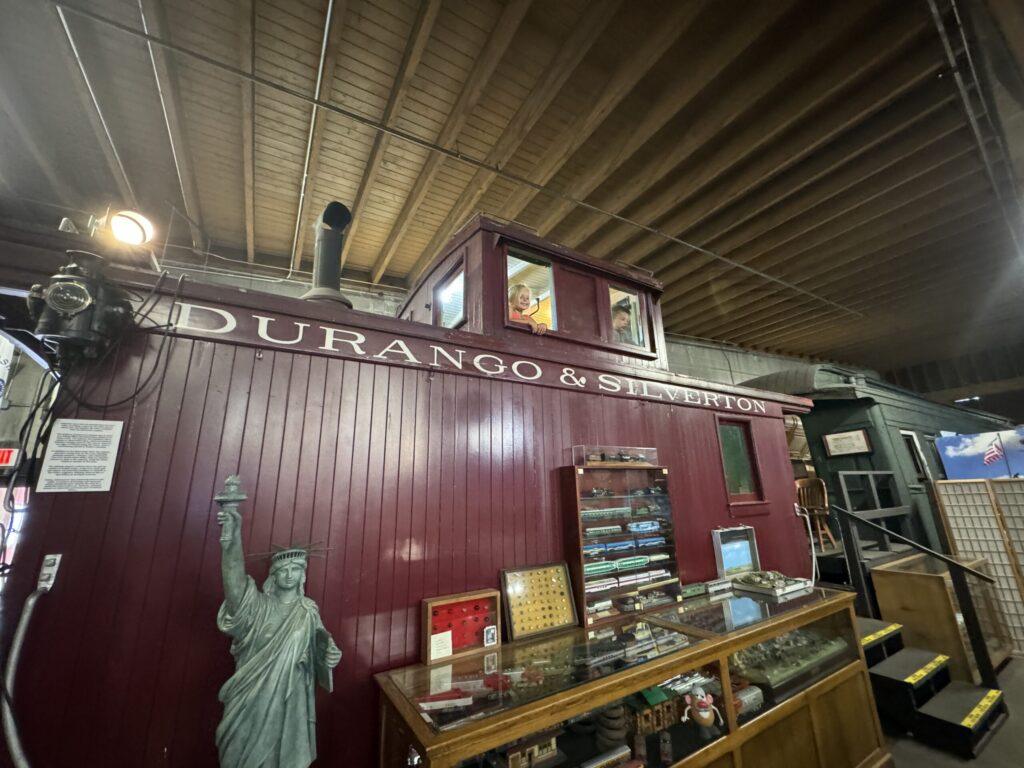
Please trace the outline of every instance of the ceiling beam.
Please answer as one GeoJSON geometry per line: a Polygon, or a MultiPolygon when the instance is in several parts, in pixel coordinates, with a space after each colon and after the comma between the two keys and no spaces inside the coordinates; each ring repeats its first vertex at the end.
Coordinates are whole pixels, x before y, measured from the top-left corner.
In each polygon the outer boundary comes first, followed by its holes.
{"type": "MultiPolygon", "coordinates": [[[[829,246],[811,249],[807,260],[786,270],[785,277],[798,281],[799,286],[811,286],[806,274],[834,269],[842,264],[863,260],[869,254],[878,252],[905,238],[915,222],[926,221],[933,226],[942,222],[931,217],[936,210],[945,209],[946,216],[958,216],[962,206],[983,204],[978,200],[985,192],[976,168],[966,171],[958,167],[954,179],[947,176],[933,182],[927,193],[921,194],[901,205],[893,205],[889,214],[882,219],[880,228],[868,229],[863,226],[877,216],[860,223],[853,233],[845,236],[841,233],[828,242],[829,246]]],[[[728,297],[720,295],[716,283],[712,283],[705,292],[690,297],[667,311],[663,308],[666,327],[687,327],[687,318],[694,314],[694,307],[706,304],[710,300],[725,311],[734,313],[740,308],[741,315],[733,314],[734,322],[748,322],[741,316],[755,312],[760,313],[771,305],[756,300],[753,293],[760,290],[760,285],[751,284],[747,295],[728,297]]]]}
{"type": "MultiPolygon", "coordinates": [[[[668,85],[647,111],[611,140],[600,154],[588,157],[581,173],[568,183],[564,192],[569,198],[585,199],[599,187],[621,166],[649,143],[653,138],[717,77],[752,45],[796,3],[790,2],[772,2],[748,4],[742,24],[729,23],[720,35],[712,37],[713,42],[689,66],[680,68],[677,79],[668,85]]],[[[545,237],[559,222],[577,207],[571,200],[559,199],[546,208],[544,216],[534,226],[545,237]]]]}
{"type": "MultiPolygon", "coordinates": [[[[187,136],[186,123],[180,99],[178,78],[172,58],[163,48],[147,41],[147,47],[162,110],[170,148],[194,248],[205,251],[209,246],[209,239],[205,232],[199,195],[187,136]]],[[[169,38],[166,14],[162,0],[136,0],[144,32],[159,38],[169,38]]]]}
{"type": "MultiPolygon", "coordinates": [[[[928,24],[915,6],[905,6],[880,21],[869,3],[831,5],[831,15],[815,23],[807,24],[800,35],[791,37],[769,63],[756,61],[752,72],[693,123],[670,151],[652,156],[640,170],[630,174],[628,182],[614,184],[593,200],[604,208],[650,224],[680,205],[680,198],[690,198],[696,190],[789,131],[794,126],[812,120],[813,113],[845,91],[854,89],[888,60],[925,32],[928,24]],[[650,191],[674,170],[682,179],[683,191],[674,185],[663,186],[653,196],[650,191]],[[715,147],[715,141],[735,123],[741,125],[726,144],[715,147]],[[857,44],[850,44],[851,30],[858,30],[857,44]],[[739,123],[744,115],[756,115],[745,123],[739,123]],[[710,158],[706,156],[708,147],[714,147],[710,158]]],[[[575,248],[608,223],[607,217],[591,216],[580,217],[559,228],[559,240],[575,248]]],[[[616,221],[612,228],[623,229],[616,221]]]]}
{"type": "MultiPolygon", "coordinates": [[[[976,249],[984,249],[987,243],[999,243],[991,234],[995,219],[990,200],[984,210],[963,216],[984,217],[984,223],[973,230],[904,255],[899,259],[887,259],[884,272],[890,270],[913,273],[915,266],[919,274],[927,272],[928,276],[919,278],[920,285],[940,283],[946,280],[944,275],[930,272],[932,262],[941,263],[945,255],[974,253],[976,249]]],[[[736,328],[725,328],[720,335],[740,343],[752,343],[759,339],[775,342],[787,338],[792,329],[817,325],[826,319],[824,313],[813,307],[790,304],[786,310],[774,315],[774,320],[759,322],[755,321],[745,322],[736,328]]],[[[862,271],[853,278],[836,282],[835,295],[849,296],[852,304],[861,308],[874,299],[881,300],[906,289],[906,283],[901,276],[876,286],[870,280],[883,270],[876,268],[862,271]]],[[[832,318],[839,319],[833,311],[832,318]]]]}
{"type": "MultiPolygon", "coordinates": [[[[312,104],[303,171],[300,188],[290,261],[292,270],[300,269],[306,233],[304,225],[313,196],[319,169],[320,153],[326,122],[326,115],[317,104],[312,104]]],[[[321,53],[318,66],[317,81],[314,87],[314,98],[321,102],[329,102],[333,86],[335,67],[341,42],[341,37],[348,0],[327,0],[321,53]]]]}
{"type": "MultiPolygon", "coordinates": [[[[399,114],[407,97],[412,79],[421,60],[442,4],[442,0],[426,0],[421,3],[380,122],[389,127],[395,116],[399,114]]],[[[369,156],[362,175],[352,207],[352,217],[341,254],[341,267],[345,265],[360,224],[360,215],[363,211],[370,191],[374,186],[386,150],[390,142],[390,135],[378,131],[375,135],[369,156]]]]}
{"type": "MultiPolygon", "coordinates": [[[[517,110],[484,160],[488,166],[502,167],[512,158],[542,116],[619,10],[622,0],[597,0],[586,5],[580,19],[567,39],[559,46],[553,60],[545,67],[545,73],[517,110]]],[[[421,253],[410,273],[410,282],[414,284],[420,274],[450,237],[466,220],[497,175],[484,169],[477,169],[425,249],[421,253]]]]}
{"type": "MultiPolygon", "coordinates": [[[[921,245],[938,242],[970,229],[977,220],[969,217],[987,216],[991,201],[977,179],[973,179],[967,190],[948,193],[951,198],[934,201],[931,208],[914,220],[900,222],[885,232],[859,244],[822,253],[822,259],[803,268],[806,276],[799,278],[799,285],[825,293],[833,293],[852,278],[860,276],[860,266],[881,269],[893,259],[912,253],[921,245]],[[936,227],[941,228],[942,236],[932,234],[936,227]]],[[[755,286],[741,303],[718,303],[713,291],[693,302],[704,307],[707,320],[692,324],[703,329],[714,324],[718,337],[744,330],[761,332],[788,321],[799,309],[809,312],[822,311],[805,299],[775,291],[766,296],[761,286],[755,286]]],[[[670,326],[688,333],[698,330],[675,320],[670,326]]]]}
{"type": "MultiPolygon", "coordinates": [[[[242,200],[246,258],[249,263],[253,263],[255,259],[255,133],[254,116],[255,82],[243,79],[239,83],[241,103],[241,143],[243,178],[242,200]]],[[[237,6],[238,38],[238,64],[239,68],[253,75],[255,71],[255,46],[254,41],[255,21],[254,0],[238,0],[237,6]]]]}
{"type": "MultiPolygon", "coordinates": [[[[769,221],[763,230],[748,237],[742,234],[722,239],[720,250],[736,260],[765,271],[777,269],[782,273],[793,273],[801,261],[820,258],[814,252],[854,230],[898,214],[899,207],[931,193],[936,186],[945,187],[951,174],[957,178],[973,173],[978,167],[972,144],[958,133],[910,155],[883,172],[878,172],[780,223],[769,221]]],[[[740,285],[747,277],[737,274],[725,275],[715,264],[705,271],[667,285],[662,300],[663,309],[686,301],[687,297],[704,292],[713,280],[718,296],[737,297],[743,294],[740,285]]]]}
{"type": "Polygon", "coordinates": [[[765,185],[752,198],[744,198],[739,205],[729,207],[719,215],[704,221],[687,236],[705,243],[714,251],[726,253],[743,246],[838,196],[854,189],[872,177],[894,167],[898,168],[901,161],[936,144],[949,148],[960,148],[969,142],[962,117],[957,109],[950,108],[947,101],[945,109],[925,112],[930,118],[926,124],[914,125],[891,140],[880,145],[872,141],[870,152],[857,151],[848,153],[849,147],[844,141],[824,155],[843,157],[843,164],[833,168],[831,174],[818,176],[814,183],[804,184],[808,174],[816,174],[820,164],[810,162],[811,168],[789,175],[779,183],[765,185]],[[795,183],[800,191],[791,192],[795,183]],[[775,205],[769,205],[768,200],[776,200],[775,205]]]}
{"type": "MultiPolygon", "coordinates": [[[[921,83],[935,71],[934,61],[923,61],[921,68],[907,67],[907,78],[900,78],[898,71],[863,90],[868,93],[853,96],[831,112],[796,129],[787,139],[764,148],[739,167],[723,175],[717,175],[714,157],[707,168],[696,168],[692,183],[699,193],[689,195],[687,202],[659,221],[661,230],[683,233],[689,242],[702,243],[711,241],[711,231],[723,221],[735,226],[763,210],[783,203],[788,196],[841,167],[875,154],[881,143],[944,107],[963,124],[961,113],[950,107],[954,97],[940,81],[921,83]]],[[[648,234],[637,236],[611,229],[606,237],[588,242],[591,255],[639,264],[655,272],[673,264],[673,253],[663,252],[664,239],[648,234]]],[[[727,161],[727,152],[715,153],[727,161]]]]}
{"type": "MultiPolygon", "coordinates": [[[[931,218],[945,220],[941,226],[917,234],[914,230],[922,230],[921,226],[908,226],[906,239],[890,245],[882,245],[875,250],[839,264],[817,269],[817,280],[812,273],[805,284],[825,293],[833,293],[856,281],[870,282],[867,277],[889,269],[893,263],[914,259],[931,249],[950,247],[967,248],[991,226],[990,200],[981,194],[954,208],[938,206],[931,218]]],[[[694,325],[692,333],[718,338],[739,338],[745,334],[770,334],[785,326],[821,313],[821,308],[797,297],[776,294],[769,297],[761,297],[749,312],[724,314],[712,308],[704,308],[709,320],[694,325]]]]}
{"type": "MultiPolygon", "coordinates": [[[[477,105],[491,76],[504,56],[529,8],[532,0],[510,0],[492,29],[489,37],[446,120],[439,133],[435,143],[445,148],[451,148],[473,110],[477,105]]],[[[431,151],[388,235],[372,270],[371,276],[372,282],[379,282],[384,274],[414,218],[445,158],[441,153],[431,151]]]]}
{"type": "MultiPolygon", "coordinates": [[[[547,185],[569,159],[595,132],[684,33],[691,28],[694,21],[709,4],[703,0],[699,2],[675,3],[667,17],[660,20],[651,35],[634,55],[624,57],[587,114],[574,122],[571,130],[563,131],[534,164],[529,178],[538,185],[547,185]]],[[[525,185],[519,185],[508,199],[501,205],[500,216],[512,220],[516,220],[537,194],[537,190],[525,185]]]]}
{"type": "MultiPolygon", "coordinates": [[[[815,119],[806,119],[781,140],[764,147],[744,165],[736,176],[719,187],[704,187],[717,177],[719,170],[729,169],[732,152],[745,153],[743,141],[758,144],[752,127],[761,124],[756,119],[732,141],[717,150],[704,167],[697,168],[685,182],[695,190],[704,190],[702,194],[679,193],[680,206],[659,221],[659,229],[671,233],[682,233],[688,241],[704,245],[690,232],[709,216],[727,207],[758,187],[770,187],[768,181],[805,160],[814,164],[817,151],[836,159],[827,148],[845,134],[879,114],[882,134],[902,126],[930,108],[951,101],[951,96],[943,83],[925,85],[918,96],[908,96],[918,87],[930,80],[943,65],[930,42],[901,58],[883,74],[859,82],[849,95],[815,119]],[[890,105],[898,107],[891,112],[880,115],[890,105]]],[[[664,240],[655,236],[634,237],[621,252],[616,250],[635,233],[621,230],[609,234],[599,248],[610,251],[610,257],[639,264],[660,274],[664,271],[666,281],[683,278],[708,267],[715,259],[697,250],[678,245],[663,250],[664,240]]],[[[779,119],[784,120],[784,113],[775,112],[779,119]]]]}

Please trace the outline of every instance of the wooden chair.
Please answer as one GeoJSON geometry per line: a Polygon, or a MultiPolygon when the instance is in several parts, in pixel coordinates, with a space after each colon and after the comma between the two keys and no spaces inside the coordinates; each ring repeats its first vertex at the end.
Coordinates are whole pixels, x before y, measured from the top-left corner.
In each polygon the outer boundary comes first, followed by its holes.
{"type": "Polygon", "coordinates": [[[820,549],[825,551],[825,537],[829,540],[833,548],[838,547],[837,543],[830,530],[828,523],[830,513],[829,509],[827,491],[824,481],[819,478],[801,478],[796,480],[797,497],[799,506],[805,509],[813,522],[814,529],[817,535],[820,549]]]}

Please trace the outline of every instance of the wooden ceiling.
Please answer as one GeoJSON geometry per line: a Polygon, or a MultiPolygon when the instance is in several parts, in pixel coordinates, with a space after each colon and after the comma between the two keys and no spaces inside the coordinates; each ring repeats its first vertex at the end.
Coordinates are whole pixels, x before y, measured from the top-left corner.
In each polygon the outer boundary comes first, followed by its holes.
{"type": "MultiPolygon", "coordinates": [[[[927,1],[683,0],[637,3],[624,0],[95,0],[59,4],[2,0],[8,22],[0,33],[1,140],[0,193],[8,216],[38,217],[41,203],[92,212],[111,202],[134,205],[171,227],[171,246],[191,245],[263,264],[310,268],[313,222],[328,200],[342,200],[356,213],[343,257],[347,274],[375,281],[412,282],[453,232],[477,210],[511,220],[584,252],[651,270],[667,285],[662,305],[667,330],[759,348],[850,361],[883,369],[1024,340],[1024,271],[1003,210],[1016,191],[1005,187],[1001,138],[984,118],[973,129],[927,1]],[[149,43],[132,29],[172,44],[149,43]]],[[[973,114],[985,118],[972,79],[964,78],[973,114]]],[[[962,37],[947,40],[963,63],[962,37]]]]}

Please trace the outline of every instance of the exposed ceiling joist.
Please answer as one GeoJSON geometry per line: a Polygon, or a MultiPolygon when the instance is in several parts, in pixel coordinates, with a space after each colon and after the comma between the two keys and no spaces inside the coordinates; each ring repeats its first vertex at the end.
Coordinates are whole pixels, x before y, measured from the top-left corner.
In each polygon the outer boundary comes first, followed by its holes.
{"type": "MultiPolygon", "coordinates": [[[[179,187],[194,247],[201,250],[207,250],[209,243],[205,232],[200,202],[182,109],[177,78],[173,61],[164,49],[147,42],[147,48],[161,105],[179,187]]],[[[159,37],[168,37],[166,16],[162,0],[136,0],[144,32],[159,37]]]]}
{"type": "MultiPolygon", "coordinates": [[[[919,196],[930,195],[933,183],[945,188],[951,176],[958,179],[977,171],[978,165],[970,144],[964,142],[962,133],[927,147],[905,158],[890,170],[877,173],[793,217],[776,227],[740,243],[736,237],[722,241],[736,246],[725,250],[732,256],[763,270],[788,269],[798,261],[814,259],[822,247],[848,237],[872,223],[886,220],[892,212],[919,196]]],[[[667,311],[699,293],[703,295],[713,280],[718,299],[734,299],[742,296],[742,288],[733,288],[746,280],[740,275],[719,275],[711,276],[697,275],[696,279],[675,285],[667,299],[663,299],[663,308],[667,311]]]]}
{"type": "MultiPolygon", "coordinates": [[[[934,210],[937,204],[950,204],[982,192],[984,188],[978,181],[978,164],[976,158],[964,155],[948,164],[922,177],[922,189],[915,188],[905,193],[901,190],[860,206],[851,214],[814,230],[814,237],[800,243],[801,253],[807,254],[799,266],[794,265],[783,272],[783,279],[802,279],[805,265],[826,260],[833,265],[842,263],[843,254],[863,254],[878,237],[900,237],[905,224],[934,210]]],[[[730,274],[710,284],[708,290],[700,296],[684,296],[682,286],[676,285],[668,302],[662,303],[666,327],[684,326],[694,310],[694,304],[712,301],[719,306],[730,307],[739,312],[748,312],[759,308],[749,295],[732,296],[728,292],[735,282],[745,278],[730,274]]],[[[779,248],[769,254],[773,260],[779,257],[779,248]]]]}
{"type": "MultiPolygon", "coordinates": [[[[411,81],[421,60],[443,0],[425,0],[421,5],[407,44],[381,120],[383,124],[389,126],[401,110],[408,95],[411,81]]],[[[390,141],[390,136],[379,131],[374,138],[370,153],[351,209],[353,216],[341,254],[341,266],[344,267],[357,232],[368,195],[375,183],[386,150],[390,141]]]]}
{"type": "MultiPolygon", "coordinates": [[[[242,202],[246,260],[252,264],[255,259],[255,167],[254,118],[255,84],[251,81],[243,79],[239,83],[241,106],[241,146],[243,177],[242,202]]],[[[254,62],[255,55],[254,36],[255,19],[254,0],[238,0],[237,8],[238,38],[238,67],[251,74],[255,72],[254,62]]]]}
{"type": "MultiPolygon", "coordinates": [[[[753,3],[743,25],[732,25],[705,50],[690,67],[680,70],[677,79],[663,90],[659,98],[639,120],[620,136],[616,136],[602,155],[589,157],[583,171],[569,183],[565,191],[570,198],[586,198],[650,141],[704,89],[792,7],[792,3],[753,3]]],[[[577,207],[571,200],[560,199],[548,207],[545,216],[534,226],[541,235],[547,235],[559,222],[577,207]]]]}
{"type": "MultiPolygon", "coordinates": [[[[305,222],[313,196],[320,165],[320,154],[327,117],[315,103],[311,108],[310,120],[303,171],[299,195],[290,261],[292,269],[300,269],[306,234],[305,222]]],[[[335,67],[341,42],[341,36],[348,0],[327,0],[324,18],[323,40],[314,93],[316,101],[330,102],[334,81],[335,67]]]]}
{"type": "MultiPolygon", "coordinates": [[[[460,93],[459,97],[441,129],[435,143],[446,148],[451,147],[483,94],[487,84],[511,43],[530,6],[531,0],[510,0],[495,24],[481,54],[460,93]]],[[[372,271],[372,282],[379,282],[383,276],[408,228],[411,224],[445,158],[441,153],[432,152],[428,157],[417,179],[387,237],[372,271]]]]}
{"type": "MultiPolygon", "coordinates": [[[[635,56],[624,58],[609,79],[600,96],[587,113],[573,124],[573,129],[564,131],[534,163],[531,180],[540,185],[547,185],[569,159],[594,133],[673,45],[689,28],[710,3],[703,2],[675,3],[670,15],[659,24],[652,36],[635,56]]],[[[531,187],[520,185],[502,206],[501,215],[505,218],[514,220],[519,216],[537,193],[531,187]]]]}
{"type": "MultiPolygon", "coordinates": [[[[887,19],[882,30],[870,29],[871,45],[855,47],[850,56],[837,58],[828,54],[840,40],[850,37],[851,29],[860,30],[878,18],[869,4],[839,4],[828,6],[832,11],[816,23],[808,24],[796,39],[789,40],[768,65],[761,63],[728,96],[715,103],[674,144],[672,151],[652,156],[639,171],[631,175],[629,182],[598,192],[595,202],[606,208],[652,224],[718,174],[769,145],[795,125],[807,119],[824,104],[859,81],[920,34],[927,27],[909,10],[887,19]],[[683,167],[682,189],[671,185],[652,196],[648,192],[673,171],[692,158],[701,168],[683,167]],[[708,158],[702,154],[720,135],[730,133],[739,124],[740,129],[725,146],[708,158]],[[743,116],[753,114],[758,118],[740,125],[743,116]],[[697,172],[701,180],[691,178],[697,172]]],[[[584,216],[557,228],[559,238],[575,248],[607,223],[601,216],[584,216]]]]}
{"type": "MultiPolygon", "coordinates": [[[[759,156],[746,164],[741,170],[722,179],[666,222],[666,226],[682,231],[689,241],[707,243],[714,249],[722,249],[715,239],[734,229],[743,227],[767,210],[800,211],[810,196],[823,190],[842,191],[841,177],[864,169],[864,176],[870,175],[870,170],[906,148],[908,152],[945,135],[952,126],[963,126],[961,113],[951,107],[952,97],[939,83],[911,94],[823,146],[819,151],[780,171],[771,183],[766,183],[764,165],[759,156]],[[902,132],[907,133],[903,141],[887,141],[902,132]]],[[[631,264],[643,263],[645,268],[658,272],[686,254],[663,248],[665,243],[643,234],[614,251],[615,260],[631,264]]],[[[788,145],[766,150],[764,154],[772,159],[791,149],[788,145]]]]}
{"type": "MultiPolygon", "coordinates": [[[[959,203],[951,207],[940,207],[922,223],[907,225],[905,237],[896,243],[890,236],[884,244],[875,243],[867,248],[877,248],[861,257],[834,264],[822,260],[808,267],[804,284],[827,293],[844,292],[848,285],[858,283],[873,286],[872,276],[887,270],[894,264],[906,260],[919,265],[931,250],[945,248],[947,244],[963,247],[980,238],[991,224],[992,214],[988,211],[989,199],[979,194],[965,204],[959,203]]],[[[763,297],[752,311],[738,315],[706,309],[703,321],[692,324],[693,332],[700,335],[710,334],[716,337],[735,337],[745,332],[770,332],[786,324],[804,323],[821,313],[820,307],[787,295],[777,294],[769,297],[763,297]]]]}
{"type": "MultiPolygon", "coordinates": [[[[522,143],[618,11],[623,0],[598,0],[587,5],[579,22],[568,39],[561,45],[540,81],[510,120],[499,139],[486,156],[485,164],[502,168],[517,151],[522,143]]],[[[466,220],[496,176],[493,172],[478,168],[470,181],[418,259],[410,273],[411,281],[415,280],[444,244],[466,220]]]]}

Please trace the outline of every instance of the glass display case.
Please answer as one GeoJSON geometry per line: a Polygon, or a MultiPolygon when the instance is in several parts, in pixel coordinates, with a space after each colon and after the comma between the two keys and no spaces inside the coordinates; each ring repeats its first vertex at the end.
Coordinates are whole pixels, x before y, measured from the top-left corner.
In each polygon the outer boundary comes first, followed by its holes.
{"type": "Polygon", "coordinates": [[[639,621],[625,620],[596,629],[588,630],[573,628],[543,637],[515,642],[492,652],[443,664],[414,666],[388,673],[390,680],[435,732],[451,729],[569,689],[581,684],[668,654],[700,641],[679,630],[639,621]]]}
{"type": "Polygon", "coordinates": [[[578,466],[565,468],[566,559],[570,566],[579,613],[585,627],[595,627],[626,615],[677,602],[680,594],[675,553],[673,512],[668,490],[668,470],[662,467],[599,468],[578,466]]]}
{"type": "Polygon", "coordinates": [[[638,620],[620,620],[592,629],[573,628],[550,635],[513,642],[492,653],[429,666],[420,665],[376,675],[383,694],[380,765],[432,768],[603,768],[725,768],[741,764],[830,768],[839,765],[880,768],[891,764],[876,713],[867,671],[853,630],[852,594],[816,590],[779,604],[758,596],[733,596],[721,601],[697,600],[652,611],[638,620]],[[764,762],[766,755],[778,752],[779,760],[764,762]],[[778,744],[786,743],[784,763],[778,744]],[[774,709],[777,716],[759,717],[774,709]]]}
{"type": "Polygon", "coordinates": [[[650,447],[643,447],[600,445],[576,445],[572,447],[573,457],[573,465],[578,466],[613,467],[658,466],[658,458],[657,449],[650,447]]]}
{"type": "MultiPolygon", "coordinates": [[[[842,614],[834,614],[816,622],[749,646],[732,654],[729,659],[734,707],[741,724],[788,699],[834,671],[858,659],[859,653],[852,624],[842,614]]],[[[781,619],[827,602],[833,593],[823,589],[811,589],[804,593],[781,599],[750,595],[727,594],[724,598],[700,598],[650,615],[651,621],[675,627],[692,634],[714,637],[756,627],[773,619],[781,619]]]]}
{"type": "Polygon", "coordinates": [[[543,768],[547,766],[573,766],[586,767],[631,765],[635,768],[672,765],[729,734],[729,726],[721,704],[722,683],[718,663],[712,663],[666,679],[604,706],[573,717],[551,729],[510,742],[459,764],[459,768],[543,768]]]}

